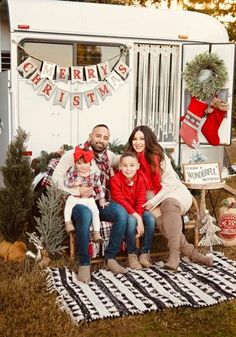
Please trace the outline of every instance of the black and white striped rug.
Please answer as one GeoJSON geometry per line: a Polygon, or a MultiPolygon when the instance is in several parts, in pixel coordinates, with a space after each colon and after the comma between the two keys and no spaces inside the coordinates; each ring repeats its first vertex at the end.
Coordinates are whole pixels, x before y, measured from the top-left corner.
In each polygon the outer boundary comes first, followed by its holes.
{"type": "Polygon", "coordinates": [[[176,273],[163,269],[163,263],[159,262],[150,268],[139,271],[131,271],[124,275],[119,274],[115,277],[112,273],[102,269],[93,273],[91,282],[88,285],[78,281],[75,273],[66,268],[62,268],[48,269],[48,290],[58,292],[58,301],[61,308],[67,311],[75,322],[88,321],[94,320],[102,318],[115,317],[161,310],[181,306],[189,306],[197,308],[216,304],[236,297],[236,261],[228,259],[219,253],[214,253],[213,257],[214,261],[213,267],[204,267],[194,263],[186,262],[181,262],[181,271],[176,273]]]}

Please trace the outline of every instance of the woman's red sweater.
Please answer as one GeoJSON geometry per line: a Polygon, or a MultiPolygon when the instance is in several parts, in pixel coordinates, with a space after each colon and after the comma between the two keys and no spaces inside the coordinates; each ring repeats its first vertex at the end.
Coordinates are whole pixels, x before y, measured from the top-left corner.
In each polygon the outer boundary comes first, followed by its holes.
{"type": "Polygon", "coordinates": [[[126,209],[129,214],[132,214],[136,212],[141,215],[144,213],[144,209],[143,205],[146,201],[146,189],[144,180],[142,176],[138,172],[132,179],[132,185],[128,180],[123,174],[122,172],[118,172],[114,176],[110,178],[110,182],[111,194],[113,200],[121,205],[126,209]]]}
{"type": "Polygon", "coordinates": [[[156,194],[162,189],[161,180],[161,175],[160,168],[159,159],[157,155],[153,156],[156,164],[156,168],[154,173],[151,166],[148,162],[145,157],[145,152],[140,152],[142,153],[137,153],[138,160],[140,164],[140,167],[139,171],[143,176],[146,185],[146,189],[152,191],[156,194]]]}

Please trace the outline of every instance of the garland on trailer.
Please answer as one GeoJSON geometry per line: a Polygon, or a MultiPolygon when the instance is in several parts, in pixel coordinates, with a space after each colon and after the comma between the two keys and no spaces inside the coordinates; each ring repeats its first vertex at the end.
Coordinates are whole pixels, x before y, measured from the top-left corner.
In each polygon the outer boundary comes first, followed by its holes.
{"type": "Polygon", "coordinates": [[[102,102],[127,79],[130,69],[122,60],[122,56],[128,54],[128,48],[121,47],[119,55],[117,55],[109,59],[110,60],[117,57],[119,58],[111,68],[108,61],[97,64],[82,66],[61,66],[50,62],[46,60],[41,60],[38,58],[29,54],[22,46],[17,45],[28,57],[20,64],[18,65],[17,69],[23,78],[27,80],[26,83],[32,85],[34,90],[38,90],[38,95],[44,96],[46,100],[50,100],[53,95],[54,97],[53,105],[59,105],[65,108],[68,101],[70,101],[70,109],[78,109],[83,110],[83,101],[85,100],[88,108],[94,105],[99,105],[99,96],[102,102]],[[56,83],[61,82],[68,83],[69,80],[68,90],[62,89],[56,83]],[[71,91],[71,84],[77,84],[83,88],[83,90],[71,91]],[[92,88],[88,84],[92,82],[98,83],[92,88]],[[41,62],[41,67],[34,61],[37,60],[41,62]]]}

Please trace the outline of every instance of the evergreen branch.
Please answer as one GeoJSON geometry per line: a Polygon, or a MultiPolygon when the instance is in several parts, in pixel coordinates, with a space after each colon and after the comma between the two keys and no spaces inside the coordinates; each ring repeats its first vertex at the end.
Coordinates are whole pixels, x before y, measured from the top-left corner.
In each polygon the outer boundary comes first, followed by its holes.
{"type": "Polygon", "coordinates": [[[38,208],[41,215],[40,217],[35,217],[36,223],[37,223],[36,227],[42,238],[44,246],[49,253],[54,254],[61,253],[68,247],[63,245],[63,242],[66,236],[64,228],[63,207],[63,200],[64,192],[60,190],[54,185],[47,187],[46,194],[41,196],[37,202],[38,208]]]}

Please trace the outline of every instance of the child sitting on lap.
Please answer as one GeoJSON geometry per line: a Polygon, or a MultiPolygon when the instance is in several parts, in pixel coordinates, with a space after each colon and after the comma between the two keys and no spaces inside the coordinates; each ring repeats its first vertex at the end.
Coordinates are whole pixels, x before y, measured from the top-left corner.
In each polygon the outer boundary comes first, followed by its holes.
{"type": "Polygon", "coordinates": [[[71,195],[67,198],[64,210],[65,228],[67,232],[74,231],[74,226],[71,220],[72,211],[73,207],[77,204],[81,204],[88,207],[92,213],[92,217],[93,235],[92,239],[94,242],[103,241],[103,240],[100,234],[100,224],[99,211],[95,201],[98,198],[100,206],[104,208],[108,203],[105,199],[105,195],[104,188],[101,184],[100,178],[100,174],[98,171],[94,172],[91,172],[91,162],[93,158],[93,152],[89,150],[83,149],[78,146],[77,145],[73,154],[75,165],[69,168],[65,177],[64,182],[65,186],[70,188],[74,187],[78,187],[78,195],[71,195]],[[79,194],[79,186],[93,186],[93,195],[88,198],[81,198],[79,194]]]}
{"type": "Polygon", "coordinates": [[[143,176],[138,172],[139,166],[138,160],[135,153],[127,152],[120,156],[120,172],[116,173],[115,176],[111,177],[110,183],[112,199],[124,207],[128,213],[128,217],[126,237],[128,256],[128,264],[131,269],[142,269],[142,267],[150,267],[151,265],[149,254],[150,252],[155,226],[155,218],[150,212],[146,211],[143,206],[146,201],[146,190],[143,176]],[[136,246],[136,238],[142,236],[142,245],[141,246],[139,260],[137,254],[138,252],[136,246]]]}

